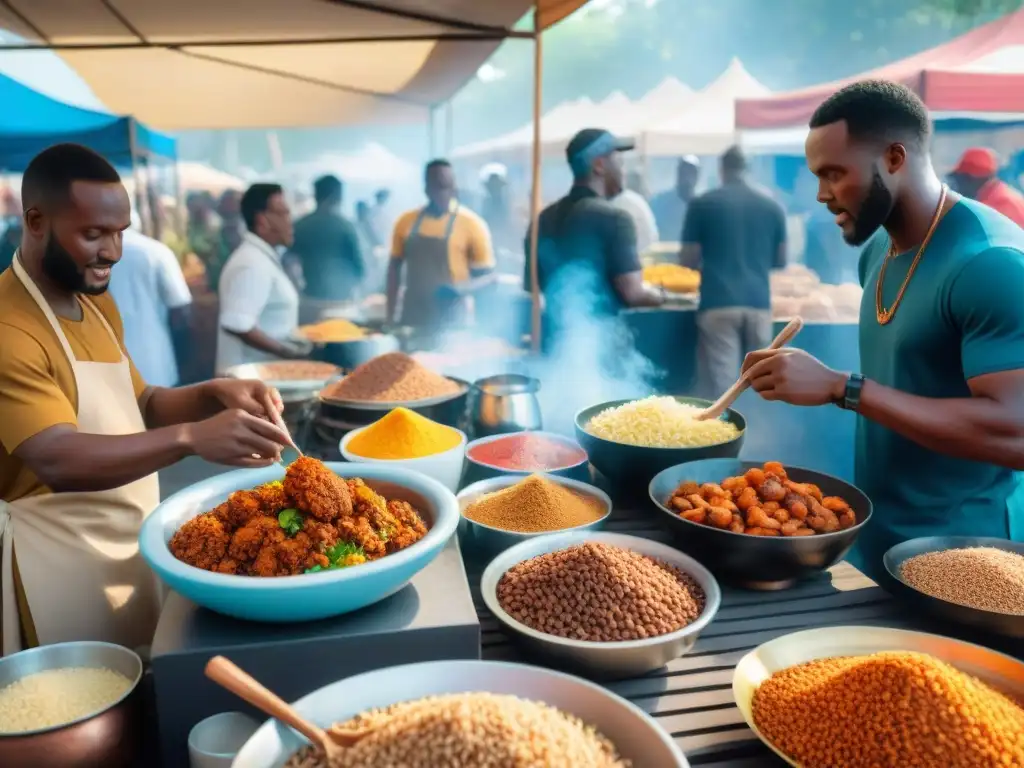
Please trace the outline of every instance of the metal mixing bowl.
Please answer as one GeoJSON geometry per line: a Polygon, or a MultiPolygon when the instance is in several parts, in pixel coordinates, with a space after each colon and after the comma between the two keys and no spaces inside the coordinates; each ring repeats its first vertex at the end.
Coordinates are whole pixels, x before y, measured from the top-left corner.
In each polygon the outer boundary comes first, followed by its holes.
{"type": "MultiPolygon", "coordinates": [[[[641,492],[654,476],[664,469],[686,462],[721,457],[733,458],[739,455],[745,436],[746,422],[742,414],[732,409],[727,410],[722,418],[736,426],[739,432],[737,436],[729,441],[708,446],[669,448],[642,446],[616,442],[595,436],[586,431],[586,427],[592,418],[605,410],[626,404],[632,400],[615,400],[594,405],[579,411],[575,418],[575,431],[577,440],[587,453],[591,464],[618,487],[627,492],[641,492]]],[[[690,397],[674,397],[678,402],[703,408],[712,405],[712,401],[690,397]]]]}
{"type": "Polygon", "coordinates": [[[628,677],[640,675],[662,667],[670,661],[689,651],[695,643],[699,634],[712,620],[720,607],[721,593],[717,582],[710,572],[692,558],[664,544],[640,537],[619,534],[585,531],[548,535],[523,542],[498,555],[486,568],[481,579],[481,591],[485,604],[498,620],[530,649],[558,663],[602,677],[628,677]],[[692,577],[705,592],[705,608],[697,620],[682,629],[660,636],[638,640],[613,642],[597,642],[568,639],[537,631],[517,621],[500,606],[497,596],[498,583],[507,570],[522,562],[541,555],[562,550],[586,542],[596,542],[627,549],[656,558],[678,568],[692,577]]]}
{"type": "Polygon", "coordinates": [[[763,644],[743,657],[737,666],[733,678],[733,692],[737,705],[749,727],[762,741],[791,766],[798,765],[767,740],[759,731],[753,719],[753,700],[757,688],[774,673],[793,666],[825,658],[868,655],[888,651],[902,651],[923,653],[945,662],[993,687],[1024,705],[1024,663],[1005,655],[977,645],[933,634],[880,627],[847,626],[813,629],[788,634],[763,644]]]}
{"type": "MultiPolygon", "coordinates": [[[[606,493],[591,485],[563,477],[547,475],[549,480],[575,491],[598,499],[604,506],[604,515],[593,522],[562,531],[552,531],[529,533],[503,530],[460,516],[459,532],[462,551],[475,557],[490,558],[511,547],[541,536],[580,531],[592,531],[602,528],[612,512],[612,501],[606,493]]],[[[456,495],[461,512],[483,495],[495,492],[519,483],[524,479],[524,475],[505,475],[471,484],[456,495]]]]}
{"type": "Polygon", "coordinates": [[[138,736],[141,731],[140,706],[136,690],[144,669],[138,655],[125,647],[101,642],[81,641],[49,645],[24,651],[0,658],[0,690],[29,675],[45,671],[75,667],[103,668],[121,673],[131,681],[131,687],[122,697],[104,709],[63,725],[21,733],[0,733],[0,766],[42,768],[129,768],[137,758],[138,736]]]}
{"type": "Polygon", "coordinates": [[[680,483],[687,481],[720,483],[727,478],[743,474],[749,469],[762,467],[764,463],[734,459],[709,459],[683,464],[664,470],[650,482],[649,497],[664,515],[663,520],[672,528],[679,548],[706,564],[723,580],[751,589],[772,590],[790,587],[796,580],[829,568],[843,558],[872,514],[872,503],[861,490],[843,480],[821,473],[796,467],[786,467],[787,474],[794,482],[807,482],[817,484],[825,496],[838,496],[846,500],[857,515],[857,524],[849,529],[803,537],[765,537],[740,534],[685,520],[665,504],[680,483]]]}
{"type": "Polygon", "coordinates": [[[915,609],[925,611],[942,619],[1007,637],[1024,638],[1024,614],[1005,614],[952,603],[924,593],[904,581],[900,574],[903,563],[910,558],[927,553],[975,547],[989,547],[1015,553],[1024,556],[1024,543],[992,538],[940,536],[913,539],[895,546],[887,551],[883,559],[888,577],[882,585],[888,591],[915,609]]]}
{"type": "MultiPolygon", "coordinates": [[[[369,709],[431,696],[472,692],[486,692],[511,695],[546,704],[573,715],[597,729],[614,744],[621,756],[637,768],[688,768],[689,763],[671,737],[648,715],[632,704],[604,688],[578,678],[531,666],[510,663],[481,661],[437,661],[390,667],[359,675],[328,685],[300,699],[294,706],[297,711],[321,727],[345,720],[369,709]]],[[[278,768],[305,743],[293,730],[271,719],[265,723],[244,746],[233,762],[232,768],[278,768]]]]}

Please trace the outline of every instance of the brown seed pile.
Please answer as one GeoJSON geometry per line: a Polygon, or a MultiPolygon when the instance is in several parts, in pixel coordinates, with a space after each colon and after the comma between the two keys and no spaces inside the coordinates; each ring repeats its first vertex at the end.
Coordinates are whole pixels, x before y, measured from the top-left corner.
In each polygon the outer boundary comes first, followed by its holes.
{"type": "Polygon", "coordinates": [[[1006,614],[1024,615],[1024,557],[1016,553],[990,547],[977,547],[947,550],[922,554],[908,559],[901,567],[900,576],[904,582],[926,594],[959,605],[1006,614]]]}
{"type": "Polygon", "coordinates": [[[630,768],[630,762],[620,758],[610,741],[577,718],[541,703],[520,699],[514,696],[485,693],[467,693],[426,698],[364,713],[333,728],[343,732],[367,733],[353,746],[345,749],[340,761],[331,766],[323,754],[311,747],[305,748],[289,759],[284,768],[535,768],[630,768]]]}
{"type": "Polygon", "coordinates": [[[705,593],[689,575],[670,565],[633,551],[596,542],[586,543],[539,556],[518,564],[504,574],[498,584],[497,599],[502,608],[516,620],[537,631],[570,639],[597,642],[627,641],[655,637],[681,629],[699,618],[705,603],[705,593]]]}
{"type": "Polygon", "coordinates": [[[972,677],[924,653],[888,652],[868,656],[827,658],[776,672],[759,686],[753,698],[753,719],[765,738],[805,768],[834,768],[886,766],[914,766],[918,768],[978,768],[1024,766],[1024,708],[972,677]]]}
{"type": "Polygon", "coordinates": [[[408,355],[398,352],[378,356],[354,369],[351,374],[323,389],[323,396],[331,399],[357,401],[390,402],[408,402],[455,394],[462,390],[459,384],[425,367],[408,355]]]}
{"type": "Polygon", "coordinates": [[[539,475],[532,475],[522,481],[496,492],[484,495],[468,506],[463,513],[466,518],[502,530],[527,533],[562,530],[594,522],[606,514],[605,504],[595,497],[579,493],[539,475]]]}

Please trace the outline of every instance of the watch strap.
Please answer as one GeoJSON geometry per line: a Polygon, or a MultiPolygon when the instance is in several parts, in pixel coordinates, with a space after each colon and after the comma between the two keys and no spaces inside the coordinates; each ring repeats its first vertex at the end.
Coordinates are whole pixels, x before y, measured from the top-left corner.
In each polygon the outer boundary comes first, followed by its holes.
{"type": "Polygon", "coordinates": [[[859,410],[861,395],[865,379],[864,375],[857,373],[853,373],[848,378],[845,389],[844,396],[840,405],[843,409],[855,412],[859,410]]]}

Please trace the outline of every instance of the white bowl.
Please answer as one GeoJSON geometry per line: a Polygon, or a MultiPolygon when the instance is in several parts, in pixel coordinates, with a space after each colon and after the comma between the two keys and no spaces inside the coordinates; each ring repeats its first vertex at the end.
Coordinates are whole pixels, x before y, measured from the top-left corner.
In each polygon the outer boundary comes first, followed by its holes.
{"type": "MultiPolygon", "coordinates": [[[[463,660],[430,662],[390,667],[363,674],[330,684],[300,699],[294,706],[297,711],[322,728],[346,720],[366,710],[435,695],[476,692],[514,695],[553,706],[592,725],[611,741],[624,759],[631,760],[634,768],[688,768],[689,763],[672,739],[651,717],[629,702],[604,688],[581,679],[545,669],[513,663],[463,660]]],[[[306,742],[293,731],[275,720],[269,720],[258,730],[237,755],[231,768],[278,768],[306,742]]]]}
{"type": "Polygon", "coordinates": [[[359,463],[411,470],[420,473],[436,480],[453,492],[457,491],[461,478],[467,443],[466,433],[452,427],[460,436],[460,444],[450,449],[439,453],[417,458],[405,459],[380,459],[361,456],[348,450],[347,444],[371,425],[350,431],[342,439],[339,446],[340,452],[345,460],[354,463],[359,463]]]}
{"type": "Polygon", "coordinates": [[[795,767],[799,765],[771,743],[759,730],[753,718],[753,701],[757,688],[774,673],[793,666],[830,657],[868,655],[881,652],[902,651],[928,654],[987,684],[1019,702],[1024,702],[1024,663],[1007,655],[970,643],[942,636],[914,631],[872,626],[842,626],[804,630],[782,636],[761,645],[741,658],[734,672],[732,688],[737,705],[750,730],[788,764],[795,767]]]}
{"type": "MultiPolygon", "coordinates": [[[[592,485],[564,477],[538,472],[554,483],[596,499],[603,505],[604,514],[596,520],[566,529],[524,533],[496,528],[471,519],[462,514],[460,518],[459,529],[463,551],[483,556],[492,557],[512,546],[542,536],[585,530],[595,530],[603,528],[613,509],[612,499],[603,491],[592,485]]],[[[482,496],[502,490],[523,481],[528,475],[504,475],[480,481],[467,486],[456,495],[461,514],[482,496]]]]}
{"type": "Polygon", "coordinates": [[[637,676],[661,668],[670,661],[688,652],[694,645],[700,632],[712,621],[721,604],[721,591],[713,575],[697,561],[667,545],[638,536],[584,530],[575,532],[548,535],[531,539],[507,549],[492,560],[481,577],[481,593],[488,610],[532,650],[556,662],[600,676],[617,678],[637,676]],[[561,637],[538,631],[516,620],[501,607],[497,597],[497,587],[503,575],[515,565],[541,555],[558,551],[587,542],[595,542],[626,549],[661,560],[690,575],[705,592],[705,606],[697,620],[680,629],[663,635],[636,640],[607,642],[585,641],[561,637]]]}

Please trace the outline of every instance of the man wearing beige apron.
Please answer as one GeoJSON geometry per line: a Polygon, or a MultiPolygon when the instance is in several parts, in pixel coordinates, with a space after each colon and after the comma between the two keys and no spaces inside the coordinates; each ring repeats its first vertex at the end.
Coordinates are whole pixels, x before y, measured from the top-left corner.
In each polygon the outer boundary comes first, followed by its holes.
{"type": "Polygon", "coordinates": [[[456,184],[452,166],[446,160],[434,160],[426,166],[425,189],[429,202],[425,208],[406,212],[396,222],[387,279],[387,320],[392,323],[398,318],[399,295],[404,267],[404,296],[401,302],[401,324],[427,332],[436,331],[449,320],[447,313],[469,295],[493,282],[494,255],[489,231],[484,219],[456,201],[456,184]]]}
{"type": "Polygon", "coordinates": [[[11,268],[0,274],[0,447],[0,633],[3,655],[36,645],[78,640],[101,640],[136,648],[149,646],[159,613],[158,585],[138,553],[137,538],[141,523],[160,501],[156,472],[190,455],[235,466],[265,466],[276,460],[288,437],[270,422],[273,409],[281,410],[279,398],[260,382],[221,380],[175,389],[147,387],[124,350],[122,322],[112,298],[106,293],[110,272],[121,256],[121,234],[130,224],[130,203],[116,171],[104,159],[84,147],[64,143],[44,151],[30,163],[23,178],[24,236],[11,268]]]}

